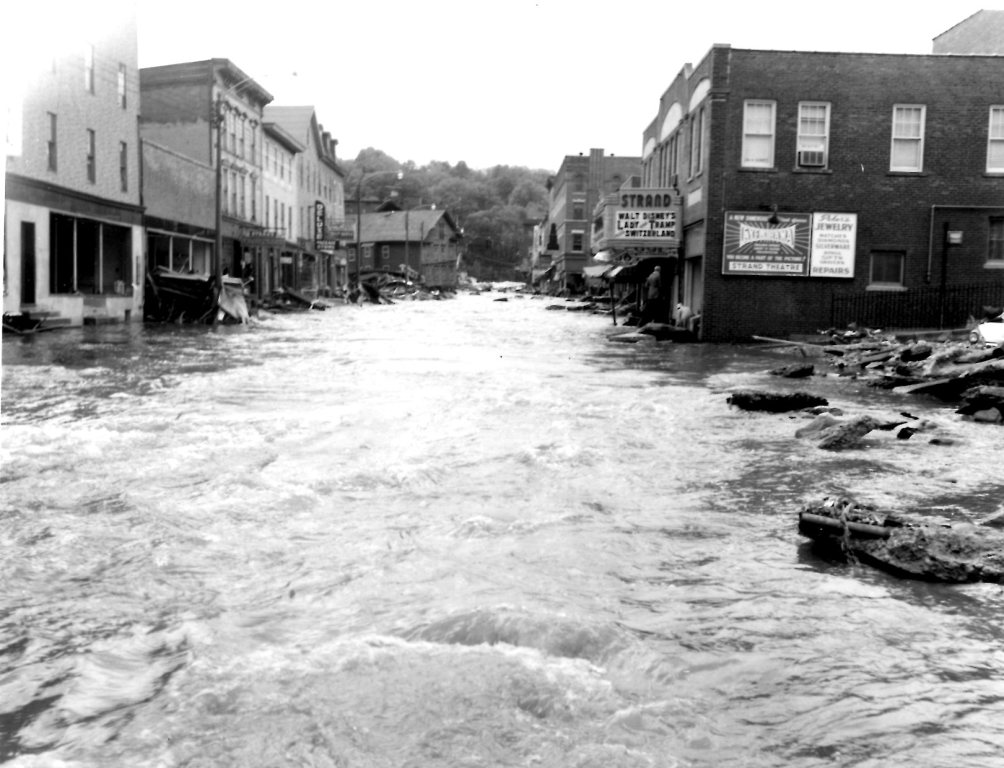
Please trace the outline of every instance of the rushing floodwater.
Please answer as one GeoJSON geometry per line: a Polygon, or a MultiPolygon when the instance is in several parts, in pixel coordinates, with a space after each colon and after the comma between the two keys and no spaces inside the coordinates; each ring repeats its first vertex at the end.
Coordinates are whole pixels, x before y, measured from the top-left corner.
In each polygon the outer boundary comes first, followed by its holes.
{"type": "Polygon", "coordinates": [[[3,341],[0,541],[0,761],[19,767],[319,766],[344,768],[736,766],[1000,767],[1004,762],[1004,594],[1000,585],[930,586],[819,558],[798,535],[794,518],[801,503],[840,493],[941,518],[971,520],[1001,509],[1001,429],[967,422],[936,401],[896,396],[831,375],[795,384],[764,374],[795,354],[727,346],[610,343],[608,317],[545,310],[548,301],[481,295],[446,301],[358,307],[264,319],[245,329],[95,327],[3,341]],[[911,412],[952,445],[931,445],[926,431],[905,442],[877,432],[858,450],[831,454],[793,437],[805,417],[730,411],[724,399],[736,387],[810,387],[850,414],[911,412]]]}

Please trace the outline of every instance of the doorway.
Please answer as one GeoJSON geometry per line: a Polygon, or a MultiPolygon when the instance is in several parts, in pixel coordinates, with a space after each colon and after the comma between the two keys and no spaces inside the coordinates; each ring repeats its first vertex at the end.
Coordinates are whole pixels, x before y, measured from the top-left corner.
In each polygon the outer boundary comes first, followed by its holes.
{"type": "Polygon", "coordinates": [[[34,222],[21,222],[21,292],[20,301],[22,305],[34,305],[36,300],[36,231],[34,222]]]}

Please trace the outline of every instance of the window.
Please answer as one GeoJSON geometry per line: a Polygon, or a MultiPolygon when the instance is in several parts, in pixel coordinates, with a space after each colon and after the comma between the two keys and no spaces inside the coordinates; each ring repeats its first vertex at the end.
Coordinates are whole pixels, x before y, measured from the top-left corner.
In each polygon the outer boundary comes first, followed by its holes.
{"type": "Polygon", "coordinates": [[[236,171],[230,171],[230,199],[229,212],[233,215],[237,215],[238,211],[238,183],[236,171]]]}
{"type": "Polygon", "coordinates": [[[223,171],[222,176],[222,213],[229,213],[229,173],[223,171]]]}
{"type": "Polygon", "coordinates": [[[381,245],[381,256],[382,262],[384,266],[389,266],[390,256],[390,245],[381,245]]]}
{"type": "Polygon", "coordinates": [[[122,192],[128,192],[128,146],[126,142],[120,142],[119,162],[120,168],[120,183],[122,192]]]}
{"type": "Polygon", "coordinates": [[[825,168],[828,164],[829,103],[807,102],[801,102],[799,108],[796,166],[800,168],[825,168]]]}
{"type": "Polygon", "coordinates": [[[48,113],[49,125],[49,136],[47,144],[47,166],[49,171],[55,172],[57,169],[57,118],[56,113],[48,113]]]}
{"type": "Polygon", "coordinates": [[[267,230],[269,227],[270,200],[270,196],[265,195],[264,204],[264,218],[265,216],[264,225],[267,230]]]}
{"type": "Polygon", "coordinates": [[[246,199],[246,179],[244,175],[241,175],[238,182],[239,200],[239,206],[238,211],[241,218],[247,218],[246,199]]]}
{"type": "Polygon", "coordinates": [[[774,168],[775,101],[745,101],[744,108],[742,151],[741,167],[758,168],[774,168]]]}
{"type": "Polygon", "coordinates": [[[92,183],[96,183],[96,140],[95,131],[91,129],[87,129],[87,144],[86,167],[88,181],[92,183]]]}
{"type": "Polygon", "coordinates": [[[253,222],[257,222],[257,179],[253,176],[250,180],[251,185],[250,200],[250,217],[253,222]]]}
{"type": "Polygon", "coordinates": [[[84,50],[84,86],[86,91],[93,94],[95,90],[94,75],[94,45],[87,44],[84,50]]]}
{"type": "Polygon", "coordinates": [[[577,220],[581,220],[585,218],[585,202],[581,200],[573,200],[573,206],[572,219],[577,220]]]}
{"type": "Polygon", "coordinates": [[[921,172],[923,165],[923,147],[925,107],[921,105],[895,105],[893,113],[892,143],[890,167],[890,171],[921,172]]]}
{"type": "Polygon", "coordinates": [[[242,158],[246,158],[245,151],[246,120],[242,117],[240,121],[238,155],[242,158]]]}
{"type": "Polygon", "coordinates": [[[703,134],[704,107],[702,107],[695,115],[691,122],[691,136],[690,177],[694,177],[701,173],[702,169],[703,148],[702,144],[703,134]]]}
{"type": "Polygon", "coordinates": [[[869,287],[885,288],[902,287],[903,283],[903,275],[905,255],[902,251],[872,251],[871,255],[869,287]]]}
{"type": "Polygon", "coordinates": [[[228,110],[227,117],[228,149],[231,154],[236,154],[236,115],[228,110]]]}
{"type": "Polygon", "coordinates": [[[989,225],[988,262],[992,262],[996,266],[1004,266],[1004,217],[991,217],[989,225]]]}
{"type": "Polygon", "coordinates": [[[1004,106],[991,106],[990,111],[990,116],[988,136],[987,167],[987,172],[999,173],[1004,172],[1004,106]]]}
{"type": "Polygon", "coordinates": [[[583,249],[583,239],[584,233],[580,231],[576,231],[572,233],[572,246],[571,250],[574,252],[581,252],[583,249]]]}
{"type": "Polygon", "coordinates": [[[127,107],[126,88],[126,65],[120,63],[119,66],[117,81],[117,93],[120,106],[123,110],[127,107]]]}

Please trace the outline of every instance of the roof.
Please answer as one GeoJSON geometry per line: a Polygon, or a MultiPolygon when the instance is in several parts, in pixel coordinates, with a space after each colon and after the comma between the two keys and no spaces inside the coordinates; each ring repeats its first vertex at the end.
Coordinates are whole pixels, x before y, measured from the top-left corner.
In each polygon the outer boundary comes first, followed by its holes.
{"type": "Polygon", "coordinates": [[[934,38],[933,43],[933,53],[938,54],[982,55],[991,54],[1004,55],[1004,10],[980,10],[934,38]]]}
{"type": "Polygon", "coordinates": [[[296,153],[303,152],[306,147],[285,130],[277,123],[265,120],[263,123],[263,131],[291,152],[296,153]]]}
{"type": "Polygon", "coordinates": [[[315,111],[313,106],[277,106],[269,104],[265,107],[263,116],[264,120],[278,124],[298,141],[306,146],[309,140],[315,111]]]}
{"type": "Polygon", "coordinates": [[[328,133],[322,133],[321,127],[316,118],[315,108],[309,105],[293,106],[279,106],[271,104],[265,107],[263,114],[264,121],[273,123],[280,126],[306,148],[310,143],[310,137],[313,136],[314,150],[321,161],[327,164],[339,175],[344,177],[345,173],[334,157],[334,143],[328,133]]]}
{"type": "Polygon", "coordinates": [[[427,239],[443,220],[453,231],[454,236],[459,236],[459,231],[450,214],[444,210],[416,210],[412,211],[392,211],[373,213],[365,213],[361,215],[362,242],[392,242],[417,241],[427,239]]]}

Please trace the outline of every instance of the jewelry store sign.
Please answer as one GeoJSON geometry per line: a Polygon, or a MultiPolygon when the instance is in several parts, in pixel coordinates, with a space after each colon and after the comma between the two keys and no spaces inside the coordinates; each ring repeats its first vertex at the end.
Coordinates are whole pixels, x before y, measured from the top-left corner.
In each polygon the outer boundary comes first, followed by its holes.
{"type": "Polygon", "coordinates": [[[764,213],[726,212],[724,242],[723,275],[765,275],[799,277],[853,277],[856,236],[856,214],[832,213],[764,213]]]}
{"type": "Polygon", "coordinates": [[[849,213],[815,213],[813,217],[811,258],[810,263],[810,277],[818,277],[854,278],[856,242],[857,214],[849,213]]]}

